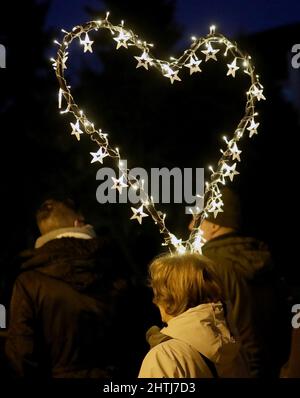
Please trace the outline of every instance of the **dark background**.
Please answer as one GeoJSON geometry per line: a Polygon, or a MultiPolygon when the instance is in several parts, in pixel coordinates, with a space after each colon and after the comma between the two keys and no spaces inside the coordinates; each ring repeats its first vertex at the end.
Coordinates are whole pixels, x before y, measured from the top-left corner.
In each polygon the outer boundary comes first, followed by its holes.
{"type": "MultiPolygon", "coordinates": [[[[80,204],[89,221],[100,232],[109,233],[120,245],[135,275],[144,275],[147,264],[161,249],[161,238],[156,227],[149,218],[145,219],[142,227],[135,221],[128,221],[131,214],[130,205],[99,205],[94,194],[99,183],[95,179],[99,164],[91,164],[89,152],[97,149],[86,136],[79,143],[70,133],[70,116],[60,116],[57,107],[58,85],[49,58],[55,54],[54,38],[61,39],[60,28],[70,29],[75,25],[104,16],[107,9],[111,12],[111,22],[116,25],[124,18],[125,25],[145,39],[156,44],[154,54],[158,57],[180,54],[180,50],[190,45],[190,35],[207,35],[211,23],[215,23],[220,31],[238,42],[240,48],[251,54],[264,87],[267,101],[258,103],[259,119],[259,135],[242,141],[242,163],[238,165],[241,174],[235,180],[244,205],[244,228],[246,232],[264,240],[270,245],[280,271],[291,283],[296,284],[299,277],[296,237],[290,223],[296,219],[298,201],[296,190],[298,181],[296,177],[297,141],[300,118],[300,69],[291,68],[292,46],[300,41],[300,6],[298,1],[178,1],[156,0],[147,2],[133,1],[40,1],[28,0],[24,2],[7,2],[0,12],[0,42],[7,48],[7,69],[0,69],[1,171],[1,226],[0,279],[2,284],[20,250],[33,245],[38,235],[34,220],[34,211],[43,199],[55,194],[71,196],[80,204]]],[[[225,77],[226,65],[221,62],[209,64],[203,73],[171,86],[169,82],[155,71],[136,70],[132,51],[123,49],[116,52],[115,45],[106,33],[89,34],[94,41],[93,54],[85,54],[75,46],[71,50],[68,73],[76,100],[95,124],[110,133],[111,141],[117,145],[130,167],[205,167],[217,164],[223,134],[230,135],[243,113],[246,85],[243,79],[225,77]]],[[[186,237],[189,217],[184,215],[183,205],[165,207],[169,227],[176,233],[186,237]]]]}

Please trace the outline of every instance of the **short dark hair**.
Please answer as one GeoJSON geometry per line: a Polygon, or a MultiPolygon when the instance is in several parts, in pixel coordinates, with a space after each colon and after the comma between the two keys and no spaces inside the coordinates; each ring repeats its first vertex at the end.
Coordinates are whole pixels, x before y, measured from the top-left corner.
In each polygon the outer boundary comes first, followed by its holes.
{"type": "Polygon", "coordinates": [[[73,200],[69,198],[60,200],[51,198],[46,200],[45,200],[36,212],[36,220],[41,233],[44,234],[58,228],[71,227],[75,219],[79,218],[83,218],[82,214],[78,207],[73,200]]]}
{"type": "Polygon", "coordinates": [[[37,222],[39,222],[50,217],[54,209],[56,204],[59,203],[63,204],[66,208],[78,213],[80,212],[78,208],[73,200],[69,198],[61,199],[53,197],[46,200],[40,205],[36,212],[36,218],[37,222]]]}

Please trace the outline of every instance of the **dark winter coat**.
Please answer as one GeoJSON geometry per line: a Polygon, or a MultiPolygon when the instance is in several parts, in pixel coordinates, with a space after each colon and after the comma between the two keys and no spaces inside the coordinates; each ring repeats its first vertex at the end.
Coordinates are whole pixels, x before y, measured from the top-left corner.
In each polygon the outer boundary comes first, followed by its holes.
{"type": "Polygon", "coordinates": [[[231,315],[238,331],[249,361],[249,365],[253,376],[263,377],[270,376],[277,376],[282,365],[286,358],[288,347],[287,339],[289,335],[288,320],[284,312],[284,303],[278,280],[273,268],[270,252],[265,244],[253,238],[245,237],[234,234],[227,234],[207,242],[203,247],[203,254],[215,262],[217,272],[223,283],[225,298],[231,302],[231,315]]]}
{"type": "Polygon", "coordinates": [[[87,377],[102,377],[109,376],[117,361],[113,354],[119,355],[117,341],[114,340],[114,323],[117,316],[116,308],[125,288],[125,281],[117,269],[123,265],[112,249],[103,241],[96,239],[61,238],[52,240],[39,248],[27,253],[29,257],[22,267],[20,274],[15,282],[11,304],[8,339],[6,345],[6,353],[14,369],[18,376],[87,377]]]}

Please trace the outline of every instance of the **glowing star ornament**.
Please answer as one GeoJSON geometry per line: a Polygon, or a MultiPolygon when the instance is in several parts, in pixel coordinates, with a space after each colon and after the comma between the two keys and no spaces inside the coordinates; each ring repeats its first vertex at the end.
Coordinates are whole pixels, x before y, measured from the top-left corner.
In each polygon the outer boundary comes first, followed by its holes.
{"type": "Polygon", "coordinates": [[[181,80],[178,75],[179,70],[175,71],[172,70],[169,65],[166,64],[162,66],[162,67],[164,71],[163,77],[164,76],[170,79],[171,83],[172,84],[173,84],[175,80],[180,81],[182,81],[181,80]]]}
{"type": "Polygon", "coordinates": [[[119,33],[119,36],[113,39],[114,40],[117,42],[117,47],[115,48],[119,49],[121,47],[128,48],[127,43],[127,42],[131,37],[131,35],[130,34],[126,32],[122,29],[119,33]]]}
{"type": "Polygon", "coordinates": [[[91,163],[92,163],[99,161],[102,165],[103,163],[103,159],[110,155],[107,152],[106,148],[102,147],[100,147],[98,151],[94,153],[92,152],[90,152],[93,158],[91,161],[91,163]]]}
{"type": "Polygon", "coordinates": [[[210,59],[217,61],[217,59],[216,54],[221,50],[217,49],[213,49],[210,43],[208,43],[207,46],[207,50],[202,50],[201,52],[206,55],[206,57],[205,62],[206,62],[210,59]]]}
{"type": "Polygon", "coordinates": [[[122,194],[122,189],[128,187],[124,180],[124,175],[123,175],[118,179],[112,177],[112,179],[114,183],[111,189],[117,189],[120,194],[122,194]]]}
{"type": "Polygon", "coordinates": [[[206,238],[205,240],[203,236],[203,231],[200,229],[198,229],[193,244],[193,249],[195,252],[202,253],[202,248],[206,242],[206,238]]]}
{"type": "Polygon", "coordinates": [[[222,212],[223,212],[223,206],[224,204],[222,200],[217,200],[213,201],[211,209],[208,211],[214,213],[214,214],[215,219],[219,213],[222,212]]]}
{"type": "Polygon", "coordinates": [[[234,78],[236,72],[239,68],[236,64],[237,59],[235,58],[233,62],[231,64],[227,64],[228,68],[227,76],[232,75],[234,78]]]}
{"type": "Polygon", "coordinates": [[[253,119],[252,117],[250,125],[251,126],[247,127],[247,130],[249,130],[249,136],[251,139],[254,134],[258,134],[257,129],[260,123],[255,123],[254,117],[253,119]]]}
{"type": "Polygon", "coordinates": [[[85,54],[88,50],[91,54],[93,52],[92,47],[92,43],[93,45],[94,41],[91,41],[88,35],[88,33],[86,33],[84,40],[81,40],[80,38],[80,44],[84,46],[84,52],[85,54]]]}
{"type": "Polygon", "coordinates": [[[134,57],[138,62],[136,68],[143,67],[148,70],[149,63],[151,66],[151,63],[152,59],[150,58],[148,53],[145,50],[140,57],[136,56],[134,57]]]}
{"type": "Polygon", "coordinates": [[[182,255],[186,253],[186,247],[182,245],[181,245],[177,247],[176,247],[178,254],[181,254],[182,255]]]}
{"type": "Polygon", "coordinates": [[[239,175],[240,173],[237,171],[236,170],[237,163],[234,163],[231,167],[229,172],[228,175],[231,181],[233,181],[233,179],[235,175],[239,175]]]}
{"type": "Polygon", "coordinates": [[[231,166],[230,166],[225,163],[224,163],[222,167],[222,169],[224,177],[229,177],[232,182],[234,177],[234,176],[240,174],[236,169],[237,163],[235,163],[231,166]]]}
{"type": "Polygon", "coordinates": [[[83,132],[80,128],[79,120],[77,120],[75,124],[71,123],[70,124],[72,128],[72,130],[71,135],[75,135],[75,136],[79,142],[80,140],[80,135],[84,133],[83,132]]]}
{"type": "Polygon", "coordinates": [[[187,64],[184,65],[190,69],[190,75],[191,75],[196,72],[200,72],[202,71],[199,66],[202,61],[195,57],[191,56],[190,58],[190,62],[187,64]]]}
{"type": "Polygon", "coordinates": [[[186,248],[184,247],[182,243],[182,239],[178,239],[174,234],[171,234],[170,237],[172,245],[176,248],[178,253],[180,254],[184,254],[186,252],[186,248]]]}
{"type": "Polygon", "coordinates": [[[142,224],[142,218],[146,217],[149,215],[145,213],[144,213],[143,209],[143,205],[142,205],[137,209],[131,206],[131,209],[133,212],[134,213],[132,217],[130,218],[131,220],[135,219],[140,223],[138,224],[142,224]]]}
{"type": "Polygon", "coordinates": [[[262,100],[266,100],[265,96],[263,94],[263,88],[260,89],[255,85],[251,91],[251,94],[256,97],[256,98],[258,101],[262,100]]]}
{"type": "Polygon", "coordinates": [[[240,155],[242,152],[243,151],[239,150],[237,145],[236,142],[234,142],[229,149],[230,149],[232,157],[232,160],[238,160],[239,162],[241,161],[240,156],[240,155]]]}
{"type": "MultiPolygon", "coordinates": [[[[240,156],[240,155],[242,152],[238,147],[236,142],[237,141],[233,139],[230,141],[229,142],[226,136],[223,137],[227,145],[228,149],[229,153],[230,151],[230,156],[232,156],[232,160],[238,160],[239,162],[241,161],[240,156]]],[[[241,138],[242,136],[243,135],[237,134],[237,137],[241,138]]],[[[222,149],[221,152],[224,156],[224,152],[222,149]]]]}

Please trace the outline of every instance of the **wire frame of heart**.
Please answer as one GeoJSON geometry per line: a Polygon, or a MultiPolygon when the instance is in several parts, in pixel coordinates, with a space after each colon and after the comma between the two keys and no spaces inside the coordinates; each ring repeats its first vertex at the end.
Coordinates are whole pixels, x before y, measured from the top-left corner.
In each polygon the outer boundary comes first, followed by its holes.
{"type": "Polygon", "coordinates": [[[72,124],[73,133],[79,141],[83,131],[99,146],[100,156],[95,158],[102,163],[104,157],[108,156],[116,159],[123,185],[130,186],[139,191],[141,202],[139,217],[133,216],[141,223],[146,214],[142,212],[144,208],[158,226],[164,240],[163,245],[168,246],[171,252],[185,253],[187,251],[201,253],[201,248],[205,242],[200,227],[201,223],[212,212],[216,218],[223,205],[220,187],[225,184],[228,177],[231,181],[237,173],[235,160],[240,161],[239,151],[237,145],[238,141],[243,137],[247,128],[250,137],[257,133],[258,124],[254,118],[258,115],[255,109],[256,102],[265,98],[262,93],[264,88],[260,83],[250,56],[244,53],[238,48],[236,43],[232,42],[221,34],[215,32],[215,26],[211,27],[209,33],[206,37],[197,39],[193,36],[191,46],[178,58],[172,58],[168,61],[156,59],[151,53],[152,44],[142,40],[130,30],[124,28],[124,22],[116,26],[109,21],[107,12],[106,19],[91,21],[79,26],[75,26],[70,32],[61,31],[65,34],[61,43],[54,41],[59,46],[56,59],[51,58],[59,84],[59,108],[61,108],[63,97],[66,102],[66,109],[60,112],[73,114],[76,120],[76,124],[72,124]],[[139,62],[137,67],[156,68],[173,83],[176,79],[180,81],[178,73],[184,66],[190,68],[190,74],[196,71],[201,71],[197,67],[200,63],[197,55],[201,50],[206,56],[205,62],[212,58],[216,59],[216,53],[224,49],[224,56],[233,56],[233,62],[226,65],[229,69],[227,75],[235,76],[235,72],[240,69],[249,76],[250,85],[248,90],[244,116],[240,121],[230,140],[224,137],[227,146],[219,159],[216,170],[211,169],[210,180],[205,183],[204,200],[205,206],[193,213],[193,228],[187,241],[182,241],[169,231],[165,222],[166,215],[156,209],[153,199],[143,190],[143,182],[129,175],[129,170],[123,170],[119,148],[112,148],[108,139],[108,134],[103,133],[101,129],[97,129],[75,102],[64,75],[68,58],[68,48],[74,39],[79,39],[81,45],[85,45],[83,50],[92,52],[92,42],[89,38],[88,32],[106,29],[110,31],[113,38],[117,43],[117,48],[133,46],[142,51],[141,56],[136,58],[139,62]],[[236,66],[238,61],[241,66],[236,66]]]}

